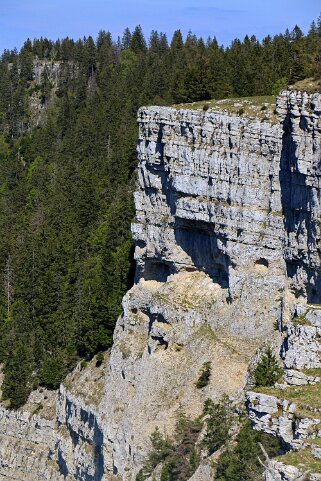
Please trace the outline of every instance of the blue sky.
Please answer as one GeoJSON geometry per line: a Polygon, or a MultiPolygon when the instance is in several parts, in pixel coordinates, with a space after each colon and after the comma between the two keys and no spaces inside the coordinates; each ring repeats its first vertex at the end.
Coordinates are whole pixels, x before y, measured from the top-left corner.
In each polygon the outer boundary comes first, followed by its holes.
{"type": "Polygon", "coordinates": [[[109,30],[114,36],[121,35],[127,25],[131,30],[140,23],[146,35],[153,29],[167,33],[169,38],[175,29],[180,28],[185,35],[190,28],[196,35],[205,37],[216,35],[219,42],[227,45],[235,37],[243,38],[246,33],[255,35],[260,39],[269,33],[273,34],[283,32],[287,26],[290,30],[297,23],[305,32],[309,27],[311,21],[319,16],[321,9],[320,0],[191,0],[41,0],[0,0],[0,52],[5,48],[20,47],[25,39],[45,36],[53,40],[67,36],[75,38],[91,35],[95,38],[100,29],[109,30]]]}

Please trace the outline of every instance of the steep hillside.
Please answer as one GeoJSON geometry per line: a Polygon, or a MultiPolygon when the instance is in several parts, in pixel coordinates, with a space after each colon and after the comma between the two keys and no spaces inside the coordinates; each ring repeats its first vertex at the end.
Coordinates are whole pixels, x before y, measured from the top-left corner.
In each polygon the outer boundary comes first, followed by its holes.
{"type": "MultiPolygon", "coordinates": [[[[33,480],[123,480],[147,479],[146,461],[152,448],[150,437],[158,429],[161,437],[174,439],[177,422],[181,415],[192,420],[200,418],[193,463],[188,457],[189,480],[212,481],[217,463],[217,447],[202,448],[202,440],[209,428],[207,412],[218,412],[216,405],[227,394],[230,399],[230,438],[235,439],[249,380],[248,369],[258,358],[258,349],[270,344],[276,354],[284,346],[291,371],[311,366],[296,365],[293,359],[302,355],[296,346],[291,320],[300,311],[304,314],[307,303],[320,303],[320,206],[321,96],[284,91],[277,101],[278,125],[210,110],[205,112],[161,107],[141,108],[138,114],[138,177],[135,195],[136,217],[132,227],[135,243],[136,275],[135,284],[124,297],[122,314],[117,321],[112,347],[103,360],[95,358],[89,363],[81,363],[59,388],[55,402],[45,391],[36,391],[27,406],[16,412],[2,408],[0,479],[33,480]],[[207,369],[208,373],[205,383],[200,381],[207,369]],[[202,459],[195,455],[202,450],[202,459]]],[[[154,479],[159,479],[169,457],[155,463],[154,479]]],[[[260,394],[252,394],[250,398],[256,413],[258,402],[260,394]]],[[[287,450],[290,443],[275,429],[268,432],[281,437],[287,450]]],[[[292,481],[299,472],[290,469],[288,479],[292,481]]],[[[282,425],[283,413],[276,408],[282,425]]],[[[319,360],[319,352],[316,348],[315,359],[319,360]]]]}

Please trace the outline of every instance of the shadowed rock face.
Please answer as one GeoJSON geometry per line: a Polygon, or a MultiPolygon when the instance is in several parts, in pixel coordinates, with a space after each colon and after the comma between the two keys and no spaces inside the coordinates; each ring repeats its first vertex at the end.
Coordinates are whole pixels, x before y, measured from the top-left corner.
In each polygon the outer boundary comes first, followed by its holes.
{"type": "MultiPolygon", "coordinates": [[[[136,218],[132,228],[137,266],[135,284],[123,299],[123,313],[117,322],[112,349],[99,384],[99,394],[90,395],[95,389],[96,369],[75,372],[60,390],[57,402],[57,418],[50,443],[51,465],[56,462],[56,477],[48,472],[45,479],[112,480],[133,481],[150,447],[149,436],[157,426],[169,435],[174,429],[178,409],[195,419],[201,412],[205,398],[219,399],[224,392],[237,401],[242,399],[247,377],[248,364],[263,341],[280,339],[274,324],[282,325],[289,317],[295,303],[319,300],[319,248],[321,119],[320,96],[311,97],[285,92],[279,97],[277,107],[280,123],[276,125],[214,112],[189,111],[155,107],[143,108],[138,112],[138,178],[135,196],[136,218]],[[195,389],[204,362],[213,363],[210,384],[203,390],[195,389]]],[[[28,479],[6,447],[0,473],[15,472],[15,479],[28,479]]],[[[201,481],[213,478],[209,472],[201,481]]],[[[12,424],[14,433],[15,418],[10,416],[12,424]]]]}
{"type": "Polygon", "coordinates": [[[320,218],[321,214],[320,199],[321,155],[321,110],[320,95],[316,94],[312,96],[290,94],[281,101],[279,107],[280,114],[284,114],[282,148],[280,164],[280,180],[285,231],[284,256],[290,285],[297,298],[303,297],[310,303],[321,303],[320,254],[320,218]]]}

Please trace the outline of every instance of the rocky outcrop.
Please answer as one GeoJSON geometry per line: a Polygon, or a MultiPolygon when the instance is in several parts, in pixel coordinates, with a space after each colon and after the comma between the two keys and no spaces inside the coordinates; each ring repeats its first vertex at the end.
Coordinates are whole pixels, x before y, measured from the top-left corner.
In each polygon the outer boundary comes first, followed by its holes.
{"type": "MultiPolygon", "coordinates": [[[[250,391],[246,394],[248,414],[254,428],[259,431],[279,437],[287,448],[298,449],[304,446],[303,440],[309,439],[309,440],[321,437],[320,420],[320,416],[317,412],[313,417],[313,412],[310,413],[310,417],[297,417],[296,412],[297,406],[294,402],[290,402],[285,399],[281,399],[275,396],[250,391]]],[[[284,396],[287,396],[285,391],[284,396]]]]}
{"type": "Polygon", "coordinates": [[[271,327],[271,319],[281,321],[283,292],[285,288],[285,263],[282,255],[283,225],[279,171],[279,163],[282,139],[282,131],[278,125],[272,126],[266,123],[214,113],[150,108],[139,112],[139,126],[140,130],[138,148],[139,161],[138,182],[139,190],[135,193],[136,221],[133,227],[133,233],[136,243],[137,277],[164,283],[170,275],[183,271],[202,271],[217,286],[218,298],[209,317],[215,317],[222,328],[248,339],[264,337],[271,327]]]}
{"type": "Polygon", "coordinates": [[[290,369],[317,368],[321,368],[321,310],[310,307],[306,312],[297,317],[290,323],[284,326],[286,337],[282,351],[282,355],[286,368],[290,369]]]}
{"type": "Polygon", "coordinates": [[[284,222],[286,234],[285,240],[284,257],[286,262],[287,276],[291,290],[297,298],[302,298],[311,303],[320,303],[320,214],[320,191],[319,182],[321,171],[321,106],[319,94],[310,95],[293,93],[281,96],[278,106],[279,115],[284,116],[283,127],[283,135],[280,168],[280,180],[282,195],[282,206],[284,214],[284,222]]]}
{"type": "Polygon", "coordinates": [[[281,440],[284,450],[291,451],[277,460],[268,460],[265,472],[265,481],[306,479],[305,473],[309,472],[309,480],[321,479],[320,465],[318,461],[321,456],[320,442],[321,438],[321,406],[319,402],[320,394],[320,382],[319,371],[312,368],[319,368],[320,358],[318,343],[318,337],[315,332],[318,328],[321,312],[316,306],[309,306],[304,309],[301,305],[300,315],[295,317],[288,325],[284,326],[285,338],[281,351],[285,364],[283,383],[278,382],[273,387],[257,388],[259,392],[249,391],[246,396],[246,404],[248,415],[254,429],[277,437],[281,440]],[[298,368],[310,368],[308,373],[298,370],[298,368]],[[298,451],[295,455],[291,450],[298,451]]]}
{"type": "Polygon", "coordinates": [[[313,385],[319,382],[320,382],[320,377],[317,376],[304,374],[303,372],[293,369],[285,369],[284,376],[285,383],[288,385],[296,386],[309,385],[307,384],[313,385]]]}
{"type": "Polygon", "coordinates": [[[265,481],[306,481],[307,479],[310,481],[321,481],[321,475],[314,473],[309,473],[309,476],[307,478],[307,474],[295,466],[287,465],[281,462],[273,461],[270,464],[269,470],[267,470],[265,477],[265,481]]]}
{"type": "Polygon", "coordinates": [[[30,131],[33,126],[41,127],[47,122],[47,111],[49,106],[53,106],[56,100],[56,94],[60,86],[64,83],[66,78],[74,78],[78,75],[79,67],[73,62],[55,61],[41,60],[36,56],[33,63],[33,73],[30,85],[30,91],[28,99],[29,103],[30,116],[22,128],[30,131]]]}
{"type": "MultiPolygon", "coordinates": [[[[42,451],[53,456],[56,473],[47,472],[42,479],[110,480],[133,481],[150,448],[149,436],[157,427],[169,436],[173,432],[179,411],[195,419],[202,411],[206,398],[217,400],[225,393],[236,402],[243,399],[249,362],[266,339],[277,347],[282,342],[281,331],[291,318],[296,305],[319,301],[319,269],[320,168],[321,124],[320,97],[284,92],[278,100],[279,125],[220,113],[150,107],[141,109],[138,114],[138,178],[135,196],[136,218],[132,227],[137,265],[136,283],[123,299],[123,313],[116,325],[113,347],[101,370],[92,365],[77,369],[66,381],[57,395],[57,413],[51,435],[42,451]],[[209,384],[201,390],[195,387],[203,365],[211,361],[212,370],[209,384]]],[[[287,442],[291,443],[289,420],[275,422],[274,412],[264,411],[267,405],[278,410],[279,400],[250,399],[258,418],[272,429],[286,432],[287,442]]],[[[284,351],[288,368],[293,370],[298,366],[296,341],[291,341],[291,329],[299,329],[294,325],[289,329],[288,346],[284,351]]],[[[206,464],[193,477],[206,481],[206,464]]],[[[313,324],[312,345],[317,338],[319,326],[313,324]]],[[[39,453],[33,448],[29,459],[39,459],[39,453]]],[[[15,479],[29,479],[18,469],[15,479]]],[[[12,476],[4,467],[2,476],[12,476]]]]}
{"type": "Polygon", "coordinates": [[[53,481],[62,481],[57,468],[57,462],[55,446],[56,436],[55,395],[45,391],[44,393],[36,392],[32,393],[29,400],[29,404],[24,411],[11,411],[0,406],[0,479],[8,480],[41,481],[44,479],[49,479],[53,481]]]}
{"type": "Polygon", "coordinates": [[[41,85],[45,77],[52,85],[57,86],[59,80],[59,76],[61,72],[61,66],[62,62],[58,61],[54,62],[54,61],[41,60],[36,57],[33,63],[33,79],[37,85],[41,85]]]}

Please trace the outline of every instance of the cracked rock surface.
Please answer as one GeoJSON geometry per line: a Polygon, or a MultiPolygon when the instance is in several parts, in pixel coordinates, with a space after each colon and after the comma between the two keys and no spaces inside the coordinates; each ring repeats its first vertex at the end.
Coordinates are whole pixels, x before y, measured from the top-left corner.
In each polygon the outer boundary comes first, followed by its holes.
{"type": "MultiPolygon", "coordinates": [[[[287,325],[289,329],[286,363],[289,370],[318,364],[319,349],[315,343],[321,327],[318,315],[314,316],[309,326],[296,326],[289,324],[296,305],[321,303],[320,254],[320,229],[321,121],[320,96],[283,91],[277,102],[279,125],[209,111],[200,112],[161,107],[141,108],[138,114],[138,156],[137,187],[135,195],[136,217],[132,227],[137,267],[135,286],[124,296],[122,316],[118,319],[114,335],[114,344],[101,367],[97,368],[94,361],[70,374],[56,395],[54,417],[49,423],[41,417],[41,412],[32,415],[28,406],[16,414],[1,407],[0,416],[1,441],[9,435],[9,441],[0,443],[0,480],[33,480],[133,481],[150,448],[149,436],[158,426],[163,433],[172,434],[179,408],[192,418],[199,415],[207,398],[217,400],[225,393],[235,400],[242,401],[247,380],[248,365],[259,347],[267,340],[276,345],[281,343],[280,331],[287,325]],[[203,365],[212,362],[212,373],[209,385],[199,391],[195,386],[203,365]]],[[[258,402],[265,406],[260,419],[278,409],[278,400],[259,398],[258,402]]],[[[210,481],[212,474],[204,463],[194,475],[195,480],[210,481]]],[[[288,421],[280,421],[271,425],[290,437],[288,421]]],[[[289,379],[307,380],[289,371],[289,379]]]]}

